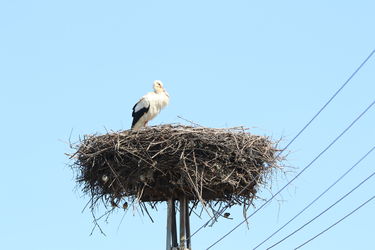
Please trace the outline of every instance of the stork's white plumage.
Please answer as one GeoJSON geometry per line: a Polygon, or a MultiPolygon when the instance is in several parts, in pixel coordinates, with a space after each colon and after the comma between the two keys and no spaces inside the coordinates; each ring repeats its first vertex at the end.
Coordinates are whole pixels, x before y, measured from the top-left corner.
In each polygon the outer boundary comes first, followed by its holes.
{"type": "Polygon", "coordinates": [[[132,127],[133,130],[137,130],[147,125],[147,123],[160,113],[161,109],[163,109],[169,102],[169,95],[165,90],[161,81],[155,80],[153,84],[154,92],[151,92],[145,95],[134,105],[132,114],[133,118],[132,127]]]}

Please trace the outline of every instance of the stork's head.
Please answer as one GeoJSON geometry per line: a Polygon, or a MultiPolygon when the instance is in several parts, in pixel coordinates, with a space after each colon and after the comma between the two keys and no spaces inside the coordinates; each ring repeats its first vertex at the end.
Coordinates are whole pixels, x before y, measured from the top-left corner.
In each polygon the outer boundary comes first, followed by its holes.
{"type": "Polygon", "coordinates": [[[156,93],[166,92],[165,91],[163,87],[163,83],[159,80],[155,80],[153,84],[153,87],[156,93]]]}

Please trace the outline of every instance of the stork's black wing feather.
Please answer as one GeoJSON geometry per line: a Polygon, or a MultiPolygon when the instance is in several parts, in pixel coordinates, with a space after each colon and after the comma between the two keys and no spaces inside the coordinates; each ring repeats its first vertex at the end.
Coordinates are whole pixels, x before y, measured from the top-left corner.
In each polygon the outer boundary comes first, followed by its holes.
{"type": "Polygon", "coordinates": [[[135,104],[133,108],[132,117],[133,117],[132,126],[131,125],[132,129],[134,126],[145,113],[147,113],[150,107],[150,105],[149,105],[146,107],[141,108],[136,111],[136,107],[141,103],[139,102],[135,104]]]}

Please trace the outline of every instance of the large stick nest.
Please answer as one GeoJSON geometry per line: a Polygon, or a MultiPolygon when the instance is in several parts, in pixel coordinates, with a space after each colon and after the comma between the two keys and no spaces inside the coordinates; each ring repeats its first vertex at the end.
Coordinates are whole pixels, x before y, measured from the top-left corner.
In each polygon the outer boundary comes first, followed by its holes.
{"type": "Polygon", "coordinates": [[[275,168],[279,168],[280,158],[275,143],[267,137],[250,134],[242,127],[227,129],[218,129],[177,125],[162,125],[135,131],[128,130],[108,133],[104,135],[87,135],[77,144],[73,147],[76,152],[72,157],[76,160],[74,165],[78,170],[77,181],[81,186],[84,192],[91,196],[91,206],[102,200],[105,205],[118,205],[128,201],[153,202],[165,201],[170,198],[177,199],[184,195],[191,201],[206,203],[212,201],[224,202],[230,206],[235,204],[246,205],[252,204],[259,186],[266,183],[269,175],[275,168]]]}

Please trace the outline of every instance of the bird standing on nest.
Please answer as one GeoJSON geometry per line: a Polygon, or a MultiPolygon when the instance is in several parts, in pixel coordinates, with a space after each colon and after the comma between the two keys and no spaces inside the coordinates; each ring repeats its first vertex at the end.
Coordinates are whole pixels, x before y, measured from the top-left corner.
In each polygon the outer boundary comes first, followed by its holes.
{"type": "Polygon", "coordinates": [[[155,80],[153,84],[154,92],[151,92],[145,95],[134,105],[132,114],[133,120],[131,129],[137,130],[147,125],[147,123],[160,113],[161,109],[163,109],[169,102],[169,95],[165,90],[161,81],[155,80]]]}

